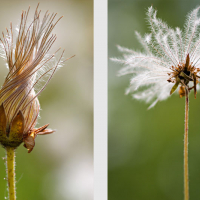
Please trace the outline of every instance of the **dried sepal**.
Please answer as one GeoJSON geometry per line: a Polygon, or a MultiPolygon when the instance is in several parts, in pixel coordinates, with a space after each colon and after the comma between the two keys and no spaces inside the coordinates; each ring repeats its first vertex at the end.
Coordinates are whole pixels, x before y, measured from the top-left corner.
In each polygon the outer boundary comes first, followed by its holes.
{"type": "Polygon", "coordinates": [[[52,130],[53,129],[45,129],[50,125],[48,124],[45,125],[39,128],[33,130],[39,135],[41,135],[50,134],[56,131],[52,130]]]}
{"type": "Polygon", "coordinates": [[[20,144],[23,140],[24,123],[24,119],[23,115],[21,111],[19,111],[19,112],[12,122],[11,121],[9,136],[9,140],[13,142],[13,143],[20,144]]]}
{"type": "Polygon", "coordinates": [[[49,129],[45,129],[47,128],[49,124],[48,124],[46,125],[45,125],[39,128],[35,129],[34,129],[31,131],[26,135],[25,135],[23,139],[24,143],[24,147],[28,149],[28,153],[30,153],[33,149],[35,145],[35,139],[37,136],[38,135],[42,135],[49,134],[54,132],[54,130],[49,129]]]}
{"type": "Polygon", "coordinates": [[[32,132],[25,138],[24,138],[23,142],[24,140],[24,147],[28,149],[28,153],[30,153],[33,149],[35,145],[35,137],[38,135],[33,132],[32,132]]]}
{"type": "Polygon", "coordinates": [[[3,104],[3,102],[0,107],[0,144],[1,142],[1,141],[5,141],[7,139],[6,130],[6,123],[7,125],[6,120],[7,122],[6,117],[5,110],[3,104]]]}
{"type": "Polygon", "coordinates": [[[36,134],[39,135],[43,135],[50,134],[56,131],[51,129],[50,129],[46,129],[42,131],[36,134]]]}
{"type": "Polygon", "coordinates": [[[184,95],[185,97],[185,87],[184,86],[180,86],[179,92],[179,96],[181,99],[184,95]]]}
{"type": "Polygon", "coordinates": [[[24,118],[22,113],[20,110],[19,112],[12,122],[11,121],[10,127],[7,127],[6,129],[6,116],[3,104],[0,107],[0,142],[4,147],[8,147],[7,146],[16,148],[17,147],[23,142],[24,122],[24,118]]]}
{"type": "Polygon", "coordinates": [[[190,62],[189,54],[187,54],[185,66],[186,69],[188,69],[190,62]]]}

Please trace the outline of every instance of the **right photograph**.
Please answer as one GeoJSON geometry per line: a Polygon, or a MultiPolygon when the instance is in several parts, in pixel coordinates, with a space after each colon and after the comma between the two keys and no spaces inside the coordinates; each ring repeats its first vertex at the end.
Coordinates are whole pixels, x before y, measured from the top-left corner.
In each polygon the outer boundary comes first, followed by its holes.
{"type": "Polygon", "coordinates": [[[132,1],[126,0],[120,1],[108,0],[108,200],[130,200],[180,200],[199,199],[200,193],[199,187],[200,183],[200,119],[199,115],[200,109],[200,20],[200,4],[196,1],[163,1],[159,0],[145,1],[132,1]]]}

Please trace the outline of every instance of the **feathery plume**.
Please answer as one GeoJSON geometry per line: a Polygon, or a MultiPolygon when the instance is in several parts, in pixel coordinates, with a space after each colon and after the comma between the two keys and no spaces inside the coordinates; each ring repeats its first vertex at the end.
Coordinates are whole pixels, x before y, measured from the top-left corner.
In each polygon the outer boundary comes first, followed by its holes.
{"type": "Polygon", "coordinates": [[[133,93],[134,98],[143,100],[147,103],[151,103],[150,108],[152,108],[157,102],[167,98],[176,91],[179,91],[180,98],[185,95],[185,87],[188,86],[190,92],[193,88],[195,99],[196,96],[200,74],[200,20],[199,11],[200,7],[198,7],[191,12],[187,17],[183,32],[178,28],[170,28],[167,24],[157,17],[157,11],[152,6],[148,8],[147,15],[151,33],[145,34],[143,38],[137,31],[136,35],[138,39],[143,47],[144,51],[142,52],[132,50],[118,46],[119,51],[124,52],[123,58],[112,58],[112,60],[122,64],[125,66],[119,71],[119,75],[133,74],[133,76],[130,81],[130,85],[126,91],[126,94],[133,93]]]}
{"type": "Polygon", "coordinates": [[[47,10],[42,19],[40,15],[41,11],[38,11],[38,3],[33,20],[29,25],[27,20],[30,7],[29,7],[28,11],[22,11],[19,29],[17,30],[18,34],[16,38],[16,42],[14,41],[12,24],[10,24],[10,30],[6,29],[6,34],[2,33],[1,44],[1,56],[5,58],[6,60],[9,71],[4,83],[0,91],[0,143],[5,147],[18,147],[23,142],[29,153],[30,153],[35,145],[35,139],[37,135],[42,135],[54,132],[53,130],[47,129],[48,124],[36,129],[35,126],[39,115],[40,105],[38,100],[38,96],[44,89],[52,77],[58,67],[61,66],[62,61],[61,61],[64,51],[61,54],[60,58],[56,61],[55,56],[59,50],[58,50],[53,54],[49,55],[47,54],[56,39],[56,35],[51,33],[55,26],[62,17],[56,20],[55,21],[56,14],[49,14],[47,10]],[[44,81],[43,85],[40,81],[44,81]]]}

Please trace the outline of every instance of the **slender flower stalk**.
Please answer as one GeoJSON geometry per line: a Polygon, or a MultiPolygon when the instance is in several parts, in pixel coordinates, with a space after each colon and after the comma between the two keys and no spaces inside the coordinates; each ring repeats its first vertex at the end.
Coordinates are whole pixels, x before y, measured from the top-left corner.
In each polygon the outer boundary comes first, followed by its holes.
{"type": "Polygon", "coordinates": [[[6,77],[3,85],[0,90],[0,143],[5,149],[7,153],[7,171],[9,195],[10,200],[16,200],[15,182],[14,153],[16,148],[22,143],[24,143],[24,147],[28,149],[28,154],[32,151],[35,145],[35,139],[37,135],[43,135],[52,133],[55,131],[47,128],[49,124],[47,124],[39,128],[35,128],[39,114],[40,106],[38,96],[44,89],[56,71],[63,63],[62,59],[64,51],[63,51],[58,59],[55,59],[59,49],[53,54],[48,54],[49,51],[56,39],[56,35],[51,32],[62,17],[55,20],[57,14],[49,14],[48,10],[41,19],[41,11],[38,11],[39,4],[38,4],[32,21],[29,25],[28,20],[29,7],[28,11],[22,11],[20,24],[16,31],[17,31],[17,37],[15,38],[13,31],[12,24],[10,24],[10,28],[6,30],[6,34],[2,33],[2,37],[0,40],[0,54],[6,61],[9,71],[6,77]]]}
{"type": "Polygon", "coordinates": [[[134,99],[144,100],[147,103],[151,103],[149,107],[150,108],[154,107],[158,101],[166,99],[174,93],[178,93],[180,97],[185,96],[186,99],[185,104],[185,122],[184,145],[184,192],[185,200],[189,200],[189,189],[188,156],[188,123],[189,101],[189,94],[193,89],[194,93],[194,97],[196,100],[197,90],[199,89],[200,67],[200,13],[199,15],[200,7],[198,7],[188,14],[183,32],[180,28],[171,29],[167,24],[157,17],[157,12],[153,7],[149,7],[147,14],[151,32],[143,37],[136,31],[136,35],[138,39],[143,47],[143,52],[140,52],[122,47],[118,46],[118,48],[123,54],[123,58],[112,58],[113,61],[123,64],[124,67],[119,71],[119,76],[129,74],[133,75],[130,81],[130,85],[126,91],[126,94],[132,93],[134,99]]]}
{"type": "Polygon", "coordinates": [[[8,183],[9,199],[12,200],[16,200],[16,196],[15,183],[15,149],[12,147],[8,147],[6,148],[7,156],[7,177],[8,183]]]}
{"type": "Polygon", "coordinates": [[[189,108],[189,96],[188,89],[186,86],[185,95],[185,126],[184,143],[184,200],[189,200],[189,178],[188,161],[188,124],[189,108]]]}

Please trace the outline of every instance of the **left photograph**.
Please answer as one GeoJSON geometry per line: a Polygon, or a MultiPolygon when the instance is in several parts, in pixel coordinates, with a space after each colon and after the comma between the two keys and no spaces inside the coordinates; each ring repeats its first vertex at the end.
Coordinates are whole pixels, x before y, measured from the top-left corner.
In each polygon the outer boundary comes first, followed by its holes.
{"type": "Polygon", "coordinates": [[[58,199],[62,200],[69,199],[77,200],[82,199],[93,200],[93,194],[93,0],[78,1],[62,1],[58,2],[52,1],[13,1],[14,0],[1,3],[0,14],[1,19],[0,28],[1,32],[0,39],[0,119],[0,154],[1,158],[0,165],[0,199],[14,200],[19,199],[58,199]]]}

